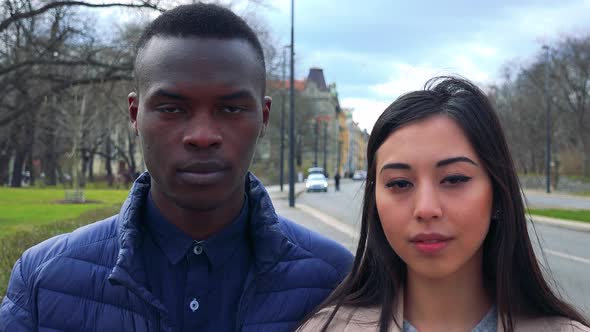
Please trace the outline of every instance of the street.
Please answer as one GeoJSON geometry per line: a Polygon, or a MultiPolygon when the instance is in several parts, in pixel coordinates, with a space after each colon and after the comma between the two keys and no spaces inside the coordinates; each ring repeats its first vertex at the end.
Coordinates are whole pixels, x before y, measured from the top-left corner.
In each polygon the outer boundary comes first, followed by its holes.
{"type": "MultiPolygon", "coordinates": [[[[554,288],[566,300],[582,310],[586,315],[590,317],[590,232],[581,232],[539,223],[535,223],[533,227],[529,227],[530,236],[542,266],[548,267],[545,272],[550,278],[556,281],[554,288]]],[[[334,192],[334,185],[330,186],[328,193],[303,193],[297,198],[296,206],[305,212],[313,214],[331,227],[324,227],[320,230],[327,236],[334,238],[354,252],[361,217],[361,207],[363,196],[363,182],[343,181],[339,192],[334,192]]],[[[560,207],[579,208],[584,208],[588,200],[580,199],[579,203],[583,206],[574,205],[563,196],[556,196],[555,201],[546,195],[532,193],[528,203],[540,202],[544,205],[560,207]]]]}
{"type": "Polygon", "coordinates": [[[547,194],[544,192],[536,190],[531,190],[526,192],[526,198],[528,205],[532,207],[545,208],[554,208],[577,209],[590,209],[590,199],[587,197],[580,197],[565,195],[559,193],[555,193],[547,194]]]}

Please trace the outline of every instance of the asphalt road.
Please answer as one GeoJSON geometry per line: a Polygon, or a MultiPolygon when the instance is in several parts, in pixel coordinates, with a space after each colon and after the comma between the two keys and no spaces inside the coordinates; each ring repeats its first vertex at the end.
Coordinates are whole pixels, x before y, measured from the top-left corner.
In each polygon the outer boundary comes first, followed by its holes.
{"type": "Polygon", "coordinates": [[[590,197],[565,195],[560,193],[555,193],[547,194],[544,192],[533,190],[528,190],[525,196],[528,205],[532,207],[547,208],[581,209],[585,209],[590,210],[590,197]]]}
{"type": "MultiPolygon", "coordinates": [[[[555,281],[553,286],[568,302],[572,303],[590,317],[590,232],[581,232],[543,224],[535,223],[533,227],[529,227],[538,258],[545,270],[546,275],[555,281]]],[[[304,193],[299,196],[296,203],[316,209],[348,226],[353,232],[357,232],[360,227],[361,207],[363,196],[363,182],[353,182],[349,181],[341,184],[341,191],[335,192],[332,184],[328,193],[304,193]]],[[[590,209],[590,199],[570,199],[566,196],[527,192],[528,204],[566,208],[590,209]]]]}

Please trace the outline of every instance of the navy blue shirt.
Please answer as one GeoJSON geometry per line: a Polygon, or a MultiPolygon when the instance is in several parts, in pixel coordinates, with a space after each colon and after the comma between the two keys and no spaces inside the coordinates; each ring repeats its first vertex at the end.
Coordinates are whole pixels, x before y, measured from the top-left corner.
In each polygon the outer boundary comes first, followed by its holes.
{"type": "Polygon", "coordinates": [[[247,234],[248,212],[247,196],[238,217],[218,233],[203,241],[196,241],[167,220],[160,212],[154,203],[150,194],[147,200],[147,206],[144,216],[148,233],[142,245],[142,252],[146,273],[145,277],[150,290],[162,303],[168,312],[170,322],[175,331],[234,331],[239,302],[248,272],[253,260],[247,234]]]}

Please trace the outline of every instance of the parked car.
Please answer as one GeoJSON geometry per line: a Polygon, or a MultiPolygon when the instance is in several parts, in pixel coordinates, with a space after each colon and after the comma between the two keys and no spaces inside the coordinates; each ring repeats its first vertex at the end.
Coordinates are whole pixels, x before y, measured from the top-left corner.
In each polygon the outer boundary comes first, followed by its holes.
{"type": "Polygon", "coordinates": [[[367,179],[366,178],[366,171],[362,170],[358,170],[354,172],[352,179],[358,181],[367,179]]]}
{"type": "Polygon", "coordinates": [[[317,173],[313,173],[308,176],[308,177],[305,183],[306,189],[307,192],[320,191],[327,192],[328,190],[328,183],[327,179],[323,174],[317,173]]]}

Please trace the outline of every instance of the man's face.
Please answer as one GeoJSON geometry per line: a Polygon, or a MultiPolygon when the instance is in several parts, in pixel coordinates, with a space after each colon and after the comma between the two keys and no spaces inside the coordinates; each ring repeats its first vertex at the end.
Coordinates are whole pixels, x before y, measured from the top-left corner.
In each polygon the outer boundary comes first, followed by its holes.
{"type": "Polygon", "coordinates": [[[252,160],[258,138],[262,136],[269,119],[270,99],[263,96],[262,68],[254,50],[245,40],[232,39],[153,37],[141,52],[136,68],[139,84],[139,96],[133,93],[129,95],[129,108],[132,125],[140,139],[146,166],[152,177],[152,193],[180,207],[202,211],[218,208],[243,197],[245,176],[252,160]]]}

